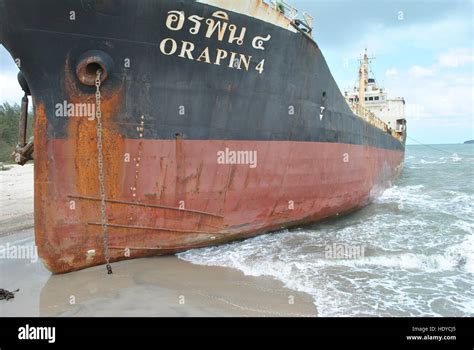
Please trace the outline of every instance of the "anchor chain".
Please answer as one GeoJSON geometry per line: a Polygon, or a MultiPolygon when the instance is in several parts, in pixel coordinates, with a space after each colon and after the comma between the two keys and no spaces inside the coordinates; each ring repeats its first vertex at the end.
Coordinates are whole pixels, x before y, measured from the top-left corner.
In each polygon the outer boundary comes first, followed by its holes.
{"type": "Polygon", "coordinates": [[[100,68],[96,74],[96,79],[95,83],[96,89],[96,101],[97,139],[98,161],[98,170],[99,184],[100,200],[101,222],[103,237],[104,251],[104,255],[106,262],[106,266],[108,274],[112,274],[112,268],[110,264],[109,246],[108,231],[106,211],[105,190],[105,185],[103,165],[103,130],[101,108],[101,94],[100,90],[101,84],[101,76],[102,72],[100,68]]]}

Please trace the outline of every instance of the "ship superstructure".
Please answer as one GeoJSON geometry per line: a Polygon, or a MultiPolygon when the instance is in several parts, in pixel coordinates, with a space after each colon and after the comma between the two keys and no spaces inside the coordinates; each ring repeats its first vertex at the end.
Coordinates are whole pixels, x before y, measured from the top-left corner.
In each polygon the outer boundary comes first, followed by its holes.
{"type": "Polygon", "coordinates": [[[354,113],[386,131],[395,137],[403,139],[405,136],[406,127],[405,108],[405,101],[403,97],[391,98],[388,97],[387,91],[377,85],[375,78],[369,76],[369,57],[366,50],[361,61],[359,72],[359,82],[358,86],[354,86],[353,90],[344,93],[347,102],[354,113]]]}

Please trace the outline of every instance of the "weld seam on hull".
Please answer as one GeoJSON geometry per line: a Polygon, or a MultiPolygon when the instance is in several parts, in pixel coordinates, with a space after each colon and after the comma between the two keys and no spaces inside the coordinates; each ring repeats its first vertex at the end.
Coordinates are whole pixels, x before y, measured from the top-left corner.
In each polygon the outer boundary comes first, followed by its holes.
{"type": "MultiPolygon", "coordinates": [[[[109,249],[116,250],[126,250],[124,249],[133,250],[143,250],[164,251],[184,251],[192,249],[201,248],[207,247],[211,245],[210,242],[204,242],[203,243],[196,245],[188,246],[184,246],[162,247],[125,247],[113,246],[109,246],[109,249]]],[[[218,244],[217,241],[216,244],[218,244]]]]}
{"type": "MultiPolygon", "coordinates": [[[[182,209],[160,205],[152,204],[147,204],[136,202],[116,200],[106,199],[105,201],[109,203],[129,205],[132,206],[137,206],[154,208],[184,212],[191,213],[208,216],[216,217],[221,219],[225,218],[223,216],[211,213],[201,211],[186,209],[182,209]]],[[[100,198],[80,196],[76,196],[68,195],[68,198],[95,201],[100,201],[100,198]]]]}
{"type": "MultiPolygon", "coordinates": [[[[232,233],[222,232],[214,232],[194,231],[190,230],[172,229],[155,227],[141,226],[128,225],[114,224],[107,224],[107,227],[116,228],[138,229],[143,230],[148,230],[161,231],[172,232],[183,233],[194,234],[217,235],[223,235],[230,234],[232,233]]],[[[88,225],[99,226],[103,225],[102,224],[97,222],[88,222],[88,225]]]]}

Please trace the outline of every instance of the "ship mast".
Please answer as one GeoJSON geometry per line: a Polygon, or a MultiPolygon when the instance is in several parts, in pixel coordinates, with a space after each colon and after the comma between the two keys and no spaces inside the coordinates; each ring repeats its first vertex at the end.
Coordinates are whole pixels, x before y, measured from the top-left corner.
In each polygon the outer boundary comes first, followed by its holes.
{"type": "Polygon", "coordinates": [[[366,48],[363,59],[362,58],[359,73],[359,105],[358,103],[359,109],[358,114],[362,116],[363,114],[364,116],[365,104],[365,94],[366,88],[368,84],[368,69],[369,59],[367,54],[367,50],[366,48]]]}

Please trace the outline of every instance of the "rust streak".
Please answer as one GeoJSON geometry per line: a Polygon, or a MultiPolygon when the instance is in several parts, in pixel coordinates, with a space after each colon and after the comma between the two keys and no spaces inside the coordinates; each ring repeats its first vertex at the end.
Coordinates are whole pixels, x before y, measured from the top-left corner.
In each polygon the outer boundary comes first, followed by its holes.
{"type": "MultiPolygon", "coordinates": [[[[84,118],[69,118],[68,123],[68,137],[71,142],[68,146],[70,154],[74,155],[75,182],[78,193],[85,194],[98,193],[97,141],[96,120],[91,121],[84,118]]],[[[102,114],[104,126],[103,133],[104,145],[114,145],[114,147],[104,147],[104,161],[107,165],[105,169],[106,189],[108,197],[114,198],[120,195],[122,180],[117,174],[121,174],[124,137],[115,131],[115,115],[122,104],[123,96],[123,87],[115,88],[109,87],[106,80],[102,88],[102,114]]],[[[94,103],[95,99],[94,90],[92,86],[88,92],[84,92],[78,88],[77,82],[72,70],[69,69],[70,63],[69,57],[65,64],[65,89],[69,103],[94,103]]]]}

